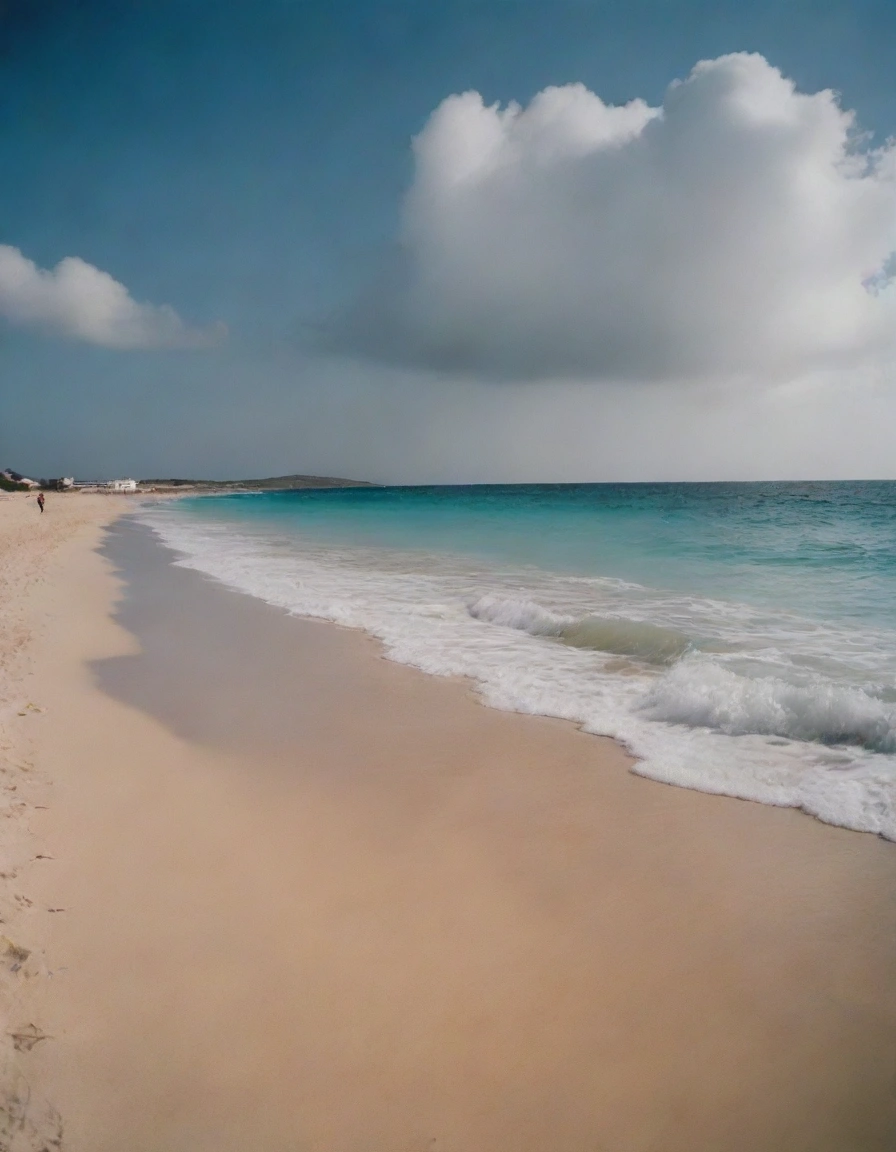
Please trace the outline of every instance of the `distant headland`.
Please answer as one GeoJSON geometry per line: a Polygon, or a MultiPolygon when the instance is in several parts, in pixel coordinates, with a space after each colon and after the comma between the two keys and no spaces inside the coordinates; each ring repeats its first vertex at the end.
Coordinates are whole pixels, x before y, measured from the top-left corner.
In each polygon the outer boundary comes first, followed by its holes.
{"type": "Polygon", "coordinates": [[[314,488],[350,487],[373,486],[370,482],[344,478],[294,474],[260,479],[226,480],[204,480],[173,478],[161,479],[147,479],[138,481],[138,488],[150,488],[157,490],[237,491],[282,490],[314,488]]]}

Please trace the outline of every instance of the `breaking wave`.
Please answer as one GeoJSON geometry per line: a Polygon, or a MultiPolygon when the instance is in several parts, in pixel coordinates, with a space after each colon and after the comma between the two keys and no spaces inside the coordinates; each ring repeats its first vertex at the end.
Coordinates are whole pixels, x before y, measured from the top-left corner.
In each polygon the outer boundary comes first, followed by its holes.
{"type": "Polygon", "coordinates": [[[796,741],[815,742],[829,746],[852,745],[882,754],[896,754],[896,708],[858,687],[838,685],[817,676],[805,684],[790,683],[778,677],[745,677],[711,660],[684,661],[660,678],[647,694],[639,710],[650,719],[689,726],[711,728],[730,736],[753,735],[775,736],[796,741]]]}

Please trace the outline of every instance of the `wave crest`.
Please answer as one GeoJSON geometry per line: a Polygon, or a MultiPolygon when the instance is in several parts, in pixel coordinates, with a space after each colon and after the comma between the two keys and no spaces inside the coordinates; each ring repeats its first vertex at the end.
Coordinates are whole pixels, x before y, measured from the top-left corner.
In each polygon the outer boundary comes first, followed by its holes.
{"type": "Polygon", "coordinates": [[[561,616],[548,611],[531,601],[484,596],[467,607],[470,615],[479,620],[527,632],[532,635],[552,637],[574,647],[633,657],[652,664],[667,665],[676,661],[693,647],[692,641],[684,634],[669,628],[627,618],[588,616],[578,618],[561,616]]]}

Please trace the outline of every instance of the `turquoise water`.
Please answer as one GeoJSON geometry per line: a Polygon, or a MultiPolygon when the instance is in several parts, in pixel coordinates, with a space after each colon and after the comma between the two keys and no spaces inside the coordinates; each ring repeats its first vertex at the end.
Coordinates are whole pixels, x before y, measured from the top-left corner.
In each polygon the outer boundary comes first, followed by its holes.
{"type": "Polygon", "coordinates": [[[826,820],[896,836],[896,483],[552,485],[335,489],[198,498],[156,508],[145,515],[188,565],[288,609],[366,629],[383,640],[388,655],[431,672],[471,676],[486,702],[494,706],[561,716],[623,740],[641,759],[637,770],[668,782],[805,808],[826,820]]]}
{"type": "Polygon", "coordinates": [[[896,482],[867,483],[761,484],[553,485],[333,489],[222,497],[184,502],[184,511],[225,520],[266,520],[279,529],[288,527],[325,541],[461,554],[504,563],[530,564],[585,575],[610,576],[654,586],[798,609],[818,616],[861,619],[896,629],[896,482]]]}

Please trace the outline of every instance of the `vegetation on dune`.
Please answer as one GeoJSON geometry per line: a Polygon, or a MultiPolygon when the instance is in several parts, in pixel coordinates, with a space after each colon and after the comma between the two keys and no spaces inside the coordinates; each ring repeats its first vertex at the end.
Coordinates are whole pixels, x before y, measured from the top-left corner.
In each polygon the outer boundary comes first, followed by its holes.
{"type": "Polygon", "coordinates": [[[0,474],[0,490],[9,492],[22,491],[29,491],[29,486],[15,481],[10,480],[0,474]]]}

